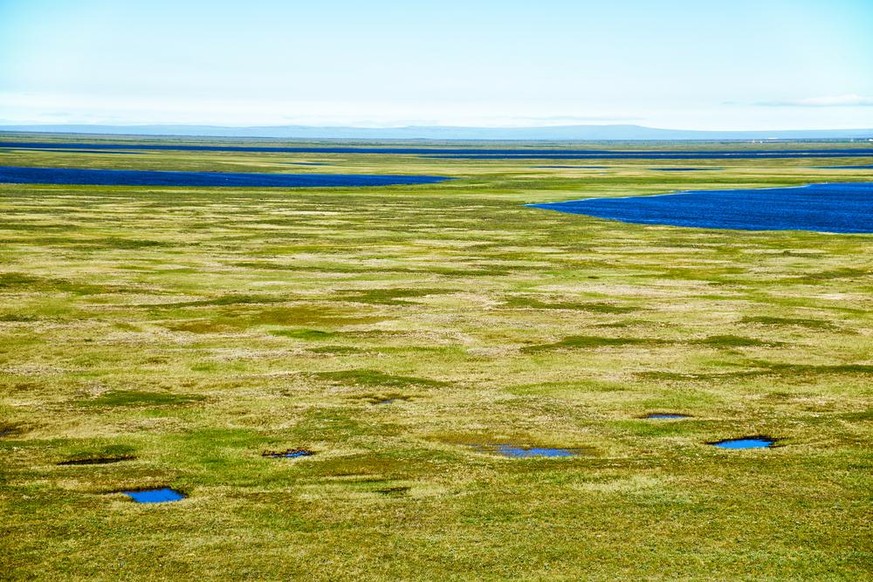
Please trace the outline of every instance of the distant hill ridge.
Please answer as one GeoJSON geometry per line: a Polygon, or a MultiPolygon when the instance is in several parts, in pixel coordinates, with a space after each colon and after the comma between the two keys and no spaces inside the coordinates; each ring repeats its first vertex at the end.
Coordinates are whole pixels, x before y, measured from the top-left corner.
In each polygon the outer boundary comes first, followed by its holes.
{"type": "Polygon", "coordinates": [[[552,140],[560,141],[707,140],[828,139],[856,139],[873,140],[873,129],[780,130],[776,131],[705,131],[660,129],[634,125],[571,125],[565,126],[494,128],[486,127],[416,126],[389,128],[336,127],[295,125],[279,126],[226,127],[203,125],[55,125],[0,125],[0,131],[123,135],[229,137],[253,137],[295,139],[351,139],[372,140],[387,139],[410,140],[552,140]]]}

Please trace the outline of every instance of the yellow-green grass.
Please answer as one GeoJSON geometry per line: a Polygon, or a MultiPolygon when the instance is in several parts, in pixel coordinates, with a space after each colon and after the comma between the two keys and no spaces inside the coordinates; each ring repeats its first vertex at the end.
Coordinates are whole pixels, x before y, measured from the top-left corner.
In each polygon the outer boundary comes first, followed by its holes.
{"type": "Polygon", "coordinates": [[[523,203],[687,189],[767,186],[870,179],[863,170],[837,172],[809,167],[865,160],[599,161],[606,169],[535,169],[554,160],[441,160],[399,155],[289,154],[161,151],[122,155],[4,150],[0,164],[182,170],[441,174],[458,178],[438,185],[342,189],[225,189],[0,185],[0,501],[3,513],[0,570],[5,579],[42,579],[488,579],[861,579],[871,577],[871,399],[873,372],[873,236],[713,230],[633,225],[523,207],[523,203]],[[488,447],[502,443],[579,449],[572,459],[507,459],[488,447]],[[118,491],[169,485],[189,495],[179,503],[138,506],[118,491]],[[780,439],[773,449],[726,452],[705,443],[758,433],[780,439]],[[308,448],[317,454],[299,459],[264,459],[262,451],[308,448]],[[722,170],[671,174],[647,169],[672,165],[718,166],[722,170]],[[640,419],[650,411],[690,414],[679,422],[640,419]],[[121,457],[112,464],[57,465],[63,461],[121,457]],[[330,166],[293,166],[294,161],[327,161],[330,166]]]}

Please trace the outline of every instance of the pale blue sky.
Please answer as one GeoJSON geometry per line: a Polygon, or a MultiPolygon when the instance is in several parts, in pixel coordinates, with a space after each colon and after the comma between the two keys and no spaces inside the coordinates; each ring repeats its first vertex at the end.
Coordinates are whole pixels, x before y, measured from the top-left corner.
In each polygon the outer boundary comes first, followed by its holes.
{"type": "Polygon", "coordinates": [[[363,125],[537,125],[590,123],[625,123],[689,129],[873,128],[873,0],[732,0],[723,2],[672,0],[386,1],[174,0],[0,0],[0,123],[161,123],[363,125]]]}

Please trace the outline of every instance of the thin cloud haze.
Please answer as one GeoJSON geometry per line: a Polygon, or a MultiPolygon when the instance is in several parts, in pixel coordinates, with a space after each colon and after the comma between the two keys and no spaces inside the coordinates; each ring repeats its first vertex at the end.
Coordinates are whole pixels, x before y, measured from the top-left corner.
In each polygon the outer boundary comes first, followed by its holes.
{"type": "Polygon", "coordinates": [[[609,2],[550,0],[537,1],[451,0],[400,5],[388,0],[327,0],[317,3],[256,0],[243,4],[226,0],[203,1],[9,0],[0,3],[0,117],[8,123],[75,123],[401,126],[411,125],[498,126],[635,123],[656,127],[729,130],[812,129],[873,127],[873,4],[868,0],[793,1],[736,0],[730,3],[624,0],[609,2]]]}
{"type": "Polygon", "coordinates": [[[873,107],[873,98],[858,96],[860,95],[841,95],[839,96],[828,96],[802,99],[791,101],[763,102],[759,105],[773,107],[873,107]]]}

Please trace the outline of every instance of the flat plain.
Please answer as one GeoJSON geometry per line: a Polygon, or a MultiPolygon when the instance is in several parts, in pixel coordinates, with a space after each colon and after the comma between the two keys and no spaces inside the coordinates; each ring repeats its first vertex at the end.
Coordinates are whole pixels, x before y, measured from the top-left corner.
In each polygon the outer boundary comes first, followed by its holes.
{"type": "MultiPolygon", "coordinates": [[[[870,155],[825,158],[651,160],[610,158],[568,163],[545,159],[432,158],[414,154],[145,150],[117,152],[0,148],[0,165],[144,170],[436,175],[454,178],[438,184],[345,188],[227,188],[0,184],[0,573],[6,579],[489,579],[872,579],[873,235],[725,230],[636,225],[527,207],[529,203],[698,189],[749,188],[871,180],[870,155]],[[187,498],[171,503],[136,504],[122,491],[172,486],[187,498]],[[767,449],[724,450],[707,443],[746,436],[769,436],[777,442],[767,449]],[[500,448],[561,448],[572,456],[508,458],[500,448]],[[263,452],[311,450],[312,454],[266,457],[263,452]],[[687,419],[645,419],[650,413],[678,413],[687,419]]],[[[682,144],[686,148],[738,148],[737,144],[682,144]]],[[[809,143],[741,146],[802,149],[809,143]]],[[[852,148],[852,144],[815,144],[815,148],[852,148]]],[[[674,144],[634,145],[668,151],[674,144]]]]}

